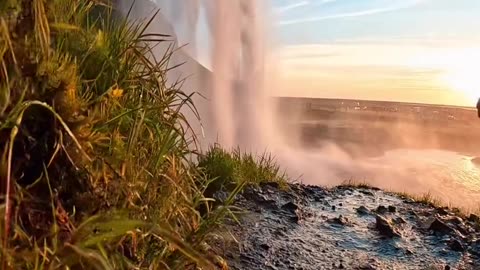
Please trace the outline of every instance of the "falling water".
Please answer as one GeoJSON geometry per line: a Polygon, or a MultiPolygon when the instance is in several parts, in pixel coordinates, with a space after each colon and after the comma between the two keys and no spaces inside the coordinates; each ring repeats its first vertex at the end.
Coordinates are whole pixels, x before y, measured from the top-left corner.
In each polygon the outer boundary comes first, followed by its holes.
{"type": "MultiPolygon", "coordinates": [[[[349,178],[368,181],[375,186],[414,193],[423,193],[429,191],[452,202],[461,204],[466,201],[473,203],[480,201],[480,194],[478,182],[480,170],[472,165],[469,159],[457,154],[402,151],[387,153],[382,157],[371,159],[354,159],[334,143],[328,144],[321,149],[312,150],[295,147],[299,131],[282,129],[274,124],[285,119],[276,119],[274,100],[270,93],[281,87],[281,77],[271,68],[275,66],[271,61],[269,44],[267,40],[268,1],[248,0],[136,0],[131,14],[134,19],[146,19],[153,15],[152,11],[161,8],[160,13],[149,28],[150,32],[171,34],[178,47],[187,44],[175,53],[171,61],[171,66],[186,62],[180,67],[169,73],[169,81],[173,82],[180,78],[188,77],[182,89],[199,92],[194,101],[201,116],[201,123],[193,126],[194,131],[204,147],[216,142],[227,148],[239,146],[244,150],[260,152],[271,151],[291,176],[303,175],[302,179],[311,184],[335,185],[349,178]],[[413,155],[424,159],[407,158],[413,155]],[[463,184],[469,182],[470,186],[463,184]]],[[[125,13],[130,7],[132,0],[120,0],[117,4],[125,13]]],[[[163,54],[169,44],[155,48],[159,55],[163,54]]],[[[191,113],[191,124],[197,123],[191,113]]]]}

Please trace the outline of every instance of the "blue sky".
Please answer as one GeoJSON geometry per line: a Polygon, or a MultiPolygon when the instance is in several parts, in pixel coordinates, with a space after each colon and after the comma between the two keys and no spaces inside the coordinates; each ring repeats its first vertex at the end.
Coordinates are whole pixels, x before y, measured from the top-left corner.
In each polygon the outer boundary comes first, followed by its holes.
{"type": "Polygon", "coordinates": [[[373,38],[379,39],[400,38],[420,38],[430,39],[435,37],[440,38],[470,38],[480,32],[480,1],[476,0],[309,0],[274,0],[275,12],[280,25],[278,30],[282,44],[288,44],[332,42],[342,40],[373,38]]]}
{"type": "Polygon", "coordinates": [[[275,23],[274,31],[284,72],[285,82],[281,95],[372,99],[462,105],[472,106],[480,95],[480,76],[476,75],[480,67],[480,0],[273,0],[275,23]]]}

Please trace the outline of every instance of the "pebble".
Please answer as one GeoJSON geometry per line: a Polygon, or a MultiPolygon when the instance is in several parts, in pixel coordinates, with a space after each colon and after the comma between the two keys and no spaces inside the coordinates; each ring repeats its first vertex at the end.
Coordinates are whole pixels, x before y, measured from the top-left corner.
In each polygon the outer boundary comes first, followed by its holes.
{"type": "Polygon", "coordinates": [[[387,212],[388,210],[385,206],[381,205],[377,207],[376,212],[381,213],[379,214],[383,214],[387,212]]]}
{"type": "Polygon", "coordinates": [[[370,214],[370,210],[368,209],[364,206],[361,206],[357,208],[356,211],[358,214],[362,215],[366,215],[370,214]]]}

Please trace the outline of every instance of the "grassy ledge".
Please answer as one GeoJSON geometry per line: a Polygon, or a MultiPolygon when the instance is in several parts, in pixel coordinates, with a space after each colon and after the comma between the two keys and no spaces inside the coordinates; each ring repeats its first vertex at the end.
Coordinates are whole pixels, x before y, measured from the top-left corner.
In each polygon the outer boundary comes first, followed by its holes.
{"type": "Polygon", "coordinates": [[[108,1],[82,0],[8,0],[0,2],[0,166],[2,203],[0,213],[2,217],[0,249],[2,269],[187,269],[226,267],[222,260],[205,250],[204,242],[229,214],[233,196],[247,184],[265,181],[285,182],[272,158],[265,155],[259,158],[236,151],[228,153],[216,145],[196,162],[195,139],[188,135],[189,124],[183,113],[186,109],[196,112],[190,96],[180,89],[181,82],[166,86],[169,59],[174,52],[170,49],[160,58],[151,52],[158,42],[167,42],[169,37],[161,34],[147,34],[145,30],[150,22],[132,23],[116,14],[108,1]],[[214,207],[209,196],[228,185],[229,196],[223,203],[214,207]],[[209,210],[200,215],[201,207],[209,210]]]}

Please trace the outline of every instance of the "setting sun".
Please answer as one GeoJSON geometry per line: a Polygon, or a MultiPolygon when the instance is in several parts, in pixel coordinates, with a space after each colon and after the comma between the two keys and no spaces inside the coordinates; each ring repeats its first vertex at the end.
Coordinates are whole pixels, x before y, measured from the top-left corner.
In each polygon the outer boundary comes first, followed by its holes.
{"type": "Polygon", "coordinates": [[[467,98],[472,100],[476,99],[480,97],[479,91],[480,87],[480,77],[476,68],[467,66],[463,69],[448,71],[442,76],[441,81],[446,84],[447,87],[454,91],[458,91],[467,98]]]}

